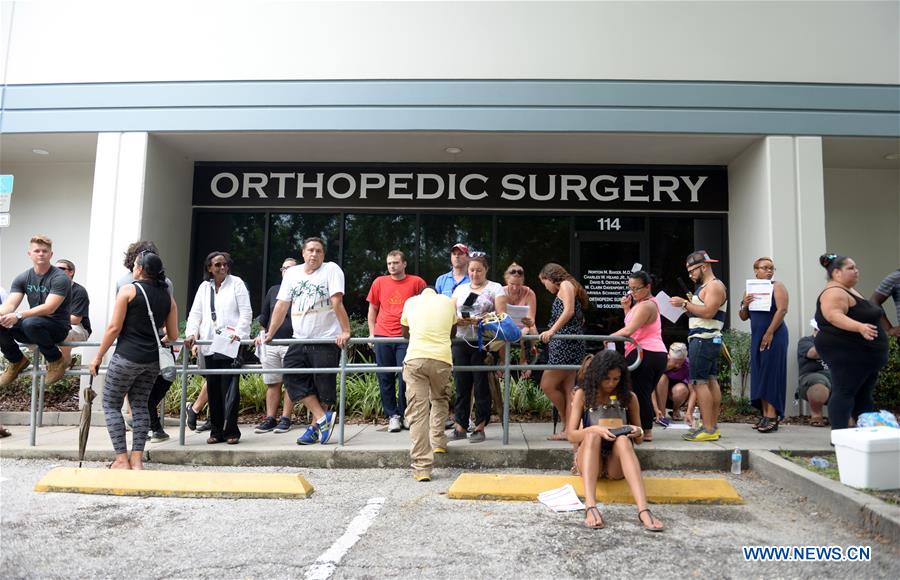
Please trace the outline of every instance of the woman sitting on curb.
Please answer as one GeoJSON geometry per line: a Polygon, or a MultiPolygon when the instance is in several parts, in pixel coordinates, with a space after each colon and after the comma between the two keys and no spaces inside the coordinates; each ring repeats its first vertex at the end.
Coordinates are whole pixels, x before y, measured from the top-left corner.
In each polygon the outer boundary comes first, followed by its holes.
{"type": "Polygon", "coordinates": [[[604,528],[602,516],[596,504],[596,486],[599,478],[618,479],[625,478],[638,507],[638,519],[647,531],[662,532],[664,525],[650,512],[642,479],[641,470],[633,445],[642,442],[644,431],[639,425],[640,415],[637,397],[632,393],[629,373],[624,356],[614,351],[604,350],[596,354],[585,357],[578,372],[572,403],[572,411],[568,415],[567,433],[570,442],[579,446],[577,460],[583,479],[586,515],[584,526],[595,529],[604,528]]]}

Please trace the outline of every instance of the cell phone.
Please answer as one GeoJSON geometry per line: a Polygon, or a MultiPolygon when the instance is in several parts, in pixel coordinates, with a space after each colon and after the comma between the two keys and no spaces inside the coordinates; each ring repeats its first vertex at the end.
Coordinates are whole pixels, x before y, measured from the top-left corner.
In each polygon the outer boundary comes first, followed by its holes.
{"type": "Polygon", "coordinates": [[[627,435],[629,435],[633,430],[632,426],[628,425],[625,425],[617,428],[610,429],[610,433],[616,437],[627,435]]]}
{"type": "Polygon", "coordinates": [[[461,311],[461,314],[462,318],[467,319],[471,318],[471,314],[470,312],[466,310],[467,311],[461,311]]]}
{"type": "Polygon", "coordinates": [[[471,291],[470,293],[463,303],[463,307],[472,307],[477,300],[480,295],[471,291]]]}

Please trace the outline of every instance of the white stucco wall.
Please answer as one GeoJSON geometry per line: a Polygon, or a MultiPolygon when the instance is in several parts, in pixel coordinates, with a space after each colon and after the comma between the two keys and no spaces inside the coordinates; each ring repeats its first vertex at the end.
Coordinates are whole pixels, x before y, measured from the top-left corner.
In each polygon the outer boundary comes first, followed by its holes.
{"type": "Polygon", "coordinates": [[[164,145],[150,135],[148,143],[144,193],[143,212],[141,224],[141,238],[154,241],[160,249],[167,275],[173,282],[180,320],[187,317],[188,279],[191,235],[193,162],[178,151],[164,145]]]}
{"type": "MultiPolygon", "coordinates": [[[[900,267],[900,170],[846,169],[826,168],[824,172],[825,178],[825,188],[827,244],[829,250],[852,257],[860,267],[860,279],[857,288],[864,296],[869,297],[886,274],[900,267]]],[[[897,317],[892,303],[888,301],[885,310],[891,320],[897,317]]]]}
{"type": "Polygon", "coordinates": [[[0,164],[0,173],[15,175],[14,191],[11,203],[10,228],[0,228],[0,284],[8,289],[13,278],[32,265],[26,254],[29,239],[35,234],[42,233],[53,239],[54,259],[65,258],[76,263],[76,280],[91,290],[86,281],[89,269],[88,232],[91,212],[94,166],[90,163],[45,163],[0,164]]]}
{"type": "Polygon", "coordinates": [[[4,3],[4,17],[13,19],[8,62],[0,57],[9,84],[186,80],[329,79],[597,79],[716,80],[896,84],[900,78],[898,2],[681,2],[255,2],[234,0],[217,2],[26,2],[4,3]]]}
{"type": "Polygon", "coordinates": [[[749,331],[750,323],[739,320],[738,311],[746,280],[753,277],[752,263],[761,256],[773,257],[777,269],[775,278],[784,284],[789,293],[789,304],[785,322],[789,332],[788,373],[785,414],[797,414],[792,402],[797,381],[796,343],[799,338],[809,332],[806,324],[813,312],[818,288],[811,276],[815,274],[817,259],[825,242],[824,212],[825,208],[821,169],[822,165],[822,144],[820,138],[800,137],[767,137],[750,146],[729,165],[729,262],[723,266],[728,268],[731,284],[729,291],[729,310],[732,328],[749,331]]]}

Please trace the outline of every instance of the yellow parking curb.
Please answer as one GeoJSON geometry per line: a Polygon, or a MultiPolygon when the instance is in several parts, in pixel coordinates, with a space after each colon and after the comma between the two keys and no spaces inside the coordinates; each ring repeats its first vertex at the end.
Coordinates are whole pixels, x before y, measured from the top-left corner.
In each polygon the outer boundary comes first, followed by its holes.
{"type": "Polygon", "coordinates": [[[282,473],[252,473],[193,471],[122,470],[75,468],[55,468],[43,477],[33,489],[38,492],[61,492],[95,494],[177,497],[230,498],[308,498],[314,489],[302,475],[282,473]]]}
{"type": "MultiPolygon", "coordinates": [[[[448,497],[455,499],[535,501],[539,493],[571,484],[579,496],[584,498],[582,477],[559,475],[508,475],[464,473],[450,487],[448,497]]],[[[743,499],[725,478],[678,478],[644,477],[644,484],[649,503],[668,504],[690,503],[695,504],[743,504],[743,499]]],[[[597,485],[597,501],[607,503],[635,503],[626,480],[600,480],[597,485]]]]}

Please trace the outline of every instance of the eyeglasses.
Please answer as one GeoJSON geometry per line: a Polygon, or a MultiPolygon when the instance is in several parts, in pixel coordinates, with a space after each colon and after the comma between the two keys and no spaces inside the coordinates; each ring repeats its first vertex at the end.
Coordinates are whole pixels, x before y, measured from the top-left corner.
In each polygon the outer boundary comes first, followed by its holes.
{"type": "Polygon", "coordinates": [[[507,274],[512,275],[524,275],[524,270],[522,269],[514,269],[516,268],[508,270],[507,274]]]}
{"type": "Polygon", "coordinates": [[[72,271],[69,267],[65,266],[57,266],[58,269],[65,271],[72,271]]]}
{"type": "Polygon", "coordinates": [[[634,287],[628,286],[629,291],[633,293],[640,292],[638,291],[642,290],[648,286],[634,287]]]}
{"type": "Polygon", "coordinates": [[[700,268],[702,268],[703,264],[699,264],[688,268],[687,271],[689,274],[696,270],[700,268]]]}

